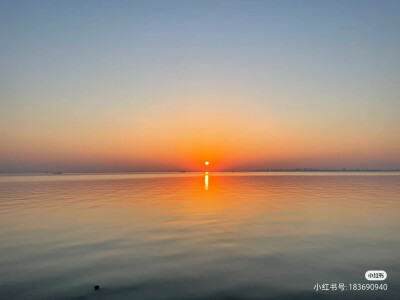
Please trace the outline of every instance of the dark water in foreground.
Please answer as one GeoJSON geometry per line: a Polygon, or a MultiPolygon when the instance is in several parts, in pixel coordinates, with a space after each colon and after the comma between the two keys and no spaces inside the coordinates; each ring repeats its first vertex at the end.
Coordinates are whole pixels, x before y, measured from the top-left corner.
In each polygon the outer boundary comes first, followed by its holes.
{"type": "Polygon", "coordinates": [[[0,176],[0,299],[400,299],[400,175],[387,173],[355,174],[226,173],[222,174],[187,173],[183,174],[68,175],[30,176],[0,176]],[[364,276],[365,272],[371,270],[386,270],[388,291],[314,291],[315,283],[368,283],[364,276]],[[100,291],[92,290],[95,284],[100,284],[100,291]]]}

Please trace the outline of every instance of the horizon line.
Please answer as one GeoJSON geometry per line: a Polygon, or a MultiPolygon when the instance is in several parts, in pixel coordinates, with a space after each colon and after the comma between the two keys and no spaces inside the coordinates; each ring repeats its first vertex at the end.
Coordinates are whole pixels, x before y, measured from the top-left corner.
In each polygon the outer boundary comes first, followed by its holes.
{"type": "Polygon", "coordinates": [[[30,172],[4,172],[0,171],[0,175],[27,174],[55,175],[70,174],[105,174],[138,173],[198,173],[202,172],[223,173],[235,173],[256,172],[260,173],[265,172],[299,172],[297,173],[314,172],[316,173],[321,172],[381,172],[400,172],[400,168],[394,169],[363,169],[359,168],[355,169],[348,169],[344,168],[340,169],[329,169],[307,168],[297,168],[293,169],[270,169],[248,170],[216,170],[212,171],[208,170],[188,170],[152,171],[64,171],[30,172]]]}

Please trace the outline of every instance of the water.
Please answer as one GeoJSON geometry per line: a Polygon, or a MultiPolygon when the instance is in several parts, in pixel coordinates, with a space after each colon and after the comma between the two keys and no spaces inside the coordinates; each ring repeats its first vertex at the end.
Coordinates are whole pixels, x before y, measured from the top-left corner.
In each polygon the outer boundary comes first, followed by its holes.
{"type": "Polygon", "coordinates": [[[400,299],[400,175],[393,173],[209,173],[164,174],[127,174],[20,176],[0,176],[0,299],[357,299],[400,299]],[[388,291],[314,291],[315,283],[368,283],[364,277],[365,271],[372,270],[385,270],[388,274],[388,291]],[[92,289],[95,284],[101,285],[99,291],[92,289]]]}

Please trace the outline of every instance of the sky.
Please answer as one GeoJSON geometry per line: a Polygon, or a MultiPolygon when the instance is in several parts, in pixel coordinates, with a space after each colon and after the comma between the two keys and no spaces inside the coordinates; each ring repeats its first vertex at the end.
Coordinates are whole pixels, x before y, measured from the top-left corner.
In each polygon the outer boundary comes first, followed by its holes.
{"type": "Polygon", "coordinates": [[[400,1],[160,1],[0,1],[0,172],[72,172],[205,170],[204,161],[210,161],[209,171],[254,170],[274,168],[339,168],[400,169],[400,1]]]}

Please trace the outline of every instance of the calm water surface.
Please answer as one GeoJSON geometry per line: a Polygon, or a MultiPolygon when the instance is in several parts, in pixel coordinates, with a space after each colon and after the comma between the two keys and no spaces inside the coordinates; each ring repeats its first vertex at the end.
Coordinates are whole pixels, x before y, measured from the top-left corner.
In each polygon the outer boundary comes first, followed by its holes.
{"type": "Polygon", "coordinates": [[[0,299],[400,299],[400,175],[393,173],[309,173],[305,174],[277,173],[197,173],[171,174],[66,175],[28,176],[0,176],[0,299]],[[370,269],[388,272],[388,291],[370,292],[339,291],[317,292],[313,290],[315,283],[367,283],[363,274],[370,269]],[[92,290],[95,284],[100,284],[100,291],[92,290]]]}

